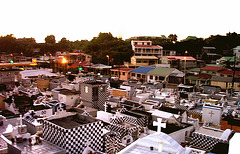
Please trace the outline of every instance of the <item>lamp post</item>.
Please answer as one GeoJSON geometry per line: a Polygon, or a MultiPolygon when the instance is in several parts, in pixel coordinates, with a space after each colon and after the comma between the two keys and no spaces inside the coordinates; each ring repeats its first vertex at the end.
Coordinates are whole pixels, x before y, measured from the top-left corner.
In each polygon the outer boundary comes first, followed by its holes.
{"type": "Polygon", "coordinates": [[[189,51],[185,51],[184,64],[184,84],[186,84],[186,59],[187,57],[186,56],[188,52],[189,51]]]}
{"type": "MultiPolygon", "coordinates": [[[[109,55],[106,55],[106,56],[108,60],[108,67],[109,65],[109,55]]],[[[108,74],[110,74],[109,71],[108,69],[108,74]]]]}
{"type": "Polygon", "coordinates": [[[61,62],[63,67],[63,73],[66,74],[67,60],[65,57],[63,57],[61,62]]]}

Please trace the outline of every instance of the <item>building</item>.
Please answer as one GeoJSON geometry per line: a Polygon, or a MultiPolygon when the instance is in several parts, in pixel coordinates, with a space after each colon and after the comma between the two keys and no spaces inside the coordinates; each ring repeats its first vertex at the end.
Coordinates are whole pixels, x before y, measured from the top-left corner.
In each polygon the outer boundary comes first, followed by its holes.
{"type": "Polygon", "coordinates": [[[152,45],[152,41],[141,41],[133,40],[131,41],[132,49],[134,52],[134,56],[152,56],[159,57],[163,56],[163,47],[162,47],[158,45],[152,45]]]}
{"type": "Polygon", "coordinates": [[[136,79],[138,80],[147,81],[147,73],[152,70],[156,68],[154,67],[147,67],[141,66],[135,69],[130,72],[130,79],[136,79]]]}
{"type": "Polygon", "coordinates": [[[19,82],[19,74],[20,70],[18,69],[1,69],[0,72],[0,84],[2,84],[6,85],[6,89],[7,88],[13,87],[12,88],[15,86],[15,82],[19,82]]]}
{"type": "Polygon", "coordinates": [[[62,72],[66,73],[68,70],[68,66],[70,66],[76,62],[83,61],[91,62],[92,60],[92,56],[84,53],[75,52],[73,53],[68,53],[60,54],[58,57],[58,58],[53,61],[53,72],[62,72]]]}
{"type": "Polygon", "coordinates": [[[126,80],[130,79],[130,71],[134,70],[131,68],[113,68],[115,69],[110,69],[111,78],[112,77],[117,77],[121,80],[126,80]]]}
{"type": "Polygon", "coordinates": [[[240,68],[240,59],[236,56],[237,57],[233,56],[231,57],[221,57],[221,58],[216,60],[216,64],[219,65],[229,67],[233,67],[240,68]],[[234,67],[234,63],[235,61],[235,65],[234,67]]]}
{"type": "Polygon", "coordinates": [[[64,113],[66,114],[62,114],[50,117],[43,121],[43,138],[48,141],[60,147],[65,149],[67,153],[83,153],[84,150],[88,147],[89,147],[96,151],[102,151],[103,144],[102,131],[103,126],[103,122],[92,117],[81,115],[77,113],[64,113]]]}
{"type": "Polygon", "coordinates": [[[178,68],[176,69],[181,70],[195,68],[197,67],[197,60],[191,56],[164,56],[160,58],[161,63],[164,64],[170,64],[170,67],[173,68],[178,68]]]}
{"type": "Polygon", "coordinates": [[[107,99],[108,95],[107,88],[107,84],[105,83],[92,80],[90,80],[85,82],[84,82],[80,84],[81,94],[81,99],[83,103],[87,106],[95,108],[99,110],[104,110],[104,105],[107,99]]]}
{"type": "Polygon", "coordinates": [[[174,84],[174,82],[181,83],[184,76],[184,73],[180,71],[175,68],[163,68],[160,67],[156,68],[152,70],[147,73],[147,82],[153,82],[151,83],[158,82],[167,82],[172,81],[174,84]],[[170,79],[171,77],[171,81],[170,79]]]}
{"type": "Polygon", "coordinates": [[[186,83],[191,84],[193,84],[197,86],[204,85],[210,85],[211,83],[210,81],[212,77],[212,75],[206,74],[199,74],[195,75],[190,75],[186,76],[186,83]]]}
{"type": "Polygon", "coordinates": [[[216,48],[214,47],[204,47],[202,48],[202,52],[200,56],[200,57],[197,58],[202,59],[205,61],[205,62],[209,64],[210,63],[214,64],[215,62],[216,64],[216,60],[220,58],[222,56],[216,53],[216,48]]]}
{"type": "Polygon", "coordinates": [[[148,66],[156,64],[158,64],[158,58],[155,56],[134,56],[132,57],[131,58],[131,64],[127,67],[131,67],[144,66],[148,66]]]}
{"type": "Polygon", "coordinates": [[[240,46],[236,46],[238,47],[233,48],[233,54],[237,56],[236,57],[240,59],[240,46]]]}
{"type": "Polygon", "coordinates": [[[222,71],[227,69],[225,67],[217,66],[206,66],[202,68],[200,68],[200,72],[201,74],[205,74],[216,75],[218,71],[222,71]]]}

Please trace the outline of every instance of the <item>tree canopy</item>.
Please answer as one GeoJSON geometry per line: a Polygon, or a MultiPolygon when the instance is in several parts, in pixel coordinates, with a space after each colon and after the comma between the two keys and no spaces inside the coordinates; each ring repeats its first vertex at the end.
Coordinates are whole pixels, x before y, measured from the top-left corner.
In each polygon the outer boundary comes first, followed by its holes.
{"type": "MultiPolygon", "coordinates": [[[[13,53],[22,53],[27,56],[34,56],[46,54],[50,54],[55,55],[55,51],[62,51],[71,52],[75,50],[79,50],[88,54],[91,54],[93,58],[93,63],[103,63],[107,65],[108,59],[105,55],[109,55],[109,60],[110,64],[123,64],[124,61],[130,61],[130,58],[133,54],[131,45],[130,41],[133,39],[122,40],[121,38],[114,37],[111,33],[99,33],[99,35],[91,40],[82,40],[70,41],[65,37],[56,43],[55,35],[48,35],[45,39],[45,43],[36,43],[35,38],[16,38],[11,34],[4,36],[0,36],[0,52],[8,54],[13,53]],[[40,53],[35,53],[33,52],[36,48],[40,49],[40,53]]],[[[202,48],[205,46],[212,46],[216,48],[216,52],[221,55],[232,55],[232,48],[240,45],[240,34],[234,33],[236,32],[230,33],[230,32],[225,35],[212,35],[207,38],[198,38],[194,36],[190,36],[183,40],[177,41],[178,36],[175,34],[170,34],[167,38],[164,34],[158,37],[146,37],[146,36],[134,38],[140,40],[151,40],[154,45],[158,45],[162,46],[164,50],[176,50],[178,55],[183,55],[186,50],[188,51],[189,55],[194,56],[194,57],[199,54],[202,54],[202,48]]]]}

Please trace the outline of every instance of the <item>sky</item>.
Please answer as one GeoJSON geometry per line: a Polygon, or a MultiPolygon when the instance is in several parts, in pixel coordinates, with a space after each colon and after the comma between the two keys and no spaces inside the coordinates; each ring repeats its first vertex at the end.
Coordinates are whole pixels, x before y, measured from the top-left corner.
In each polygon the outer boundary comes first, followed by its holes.
{"type": "Polygon", "coordinates": [[[101,32],[111,32],[114,37],[121,37],[125,39],[135,36],[157,36],[175,34],[178,36],[178,40],[184,39],[188,36],[195,36],[203,38],[207,38],[211,35],[225,35],[229,32],[233,32],[240,33],[239,6],[240,0],[182,0],[0,0],[0,35],[4,36],[8,34],[14,34],[15,38],[31,37],[35,38],[38,43],[45,42],[44,40],[47,35],[54,35],[57,41],[64,37],[71,41],[80,40],[90,40],[101,32]]]}

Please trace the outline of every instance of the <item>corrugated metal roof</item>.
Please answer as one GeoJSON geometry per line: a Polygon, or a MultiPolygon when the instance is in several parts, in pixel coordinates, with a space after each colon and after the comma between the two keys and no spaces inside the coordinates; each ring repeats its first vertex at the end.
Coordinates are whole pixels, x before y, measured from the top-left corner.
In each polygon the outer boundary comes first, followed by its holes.
{"type": "Polygon", "coordinates": [[[147,73],[148,75],[163,76],[164,77],[172,73],[176,68],[163,68],[160,67],[156,68],[152,70],[147,73]]]}
{"type": "Polygon", "coordinates": [[[134,58],[139,59],[152,59],[156,60],[159,59],[155,56],[133,56],[134,58]]]}
{"type": "Polygon", "coordinates": [[[131,71],[133,73],[147,74],[147,73],[155,68],[156,67],[147,67],[141,66],[131,71]]]}
{"type": "Polygon", "coordinates": [[[224,67],[216,66],[206,66],[202,68],[199,69],[202,70],[213,70],[218,71],[226,69],[224,67]]]}
{"type": "Polygon", "coordinates": [[[162,57],[166,57],[170,60],[174,60],[172,59],[177,60],[179,60],[177,59],[184,61],[186,58],[186,61],[195,61],[196,59],[194,57],[190,56],[164,56],[162,57]]]}
{"type": "Polygon", "coordinates": [[[232,82],[232,79],[234,78],[230,77],[222,77],[216,76],[212,76],[211,81],[215,81],[226,82],[232,82]]]}

